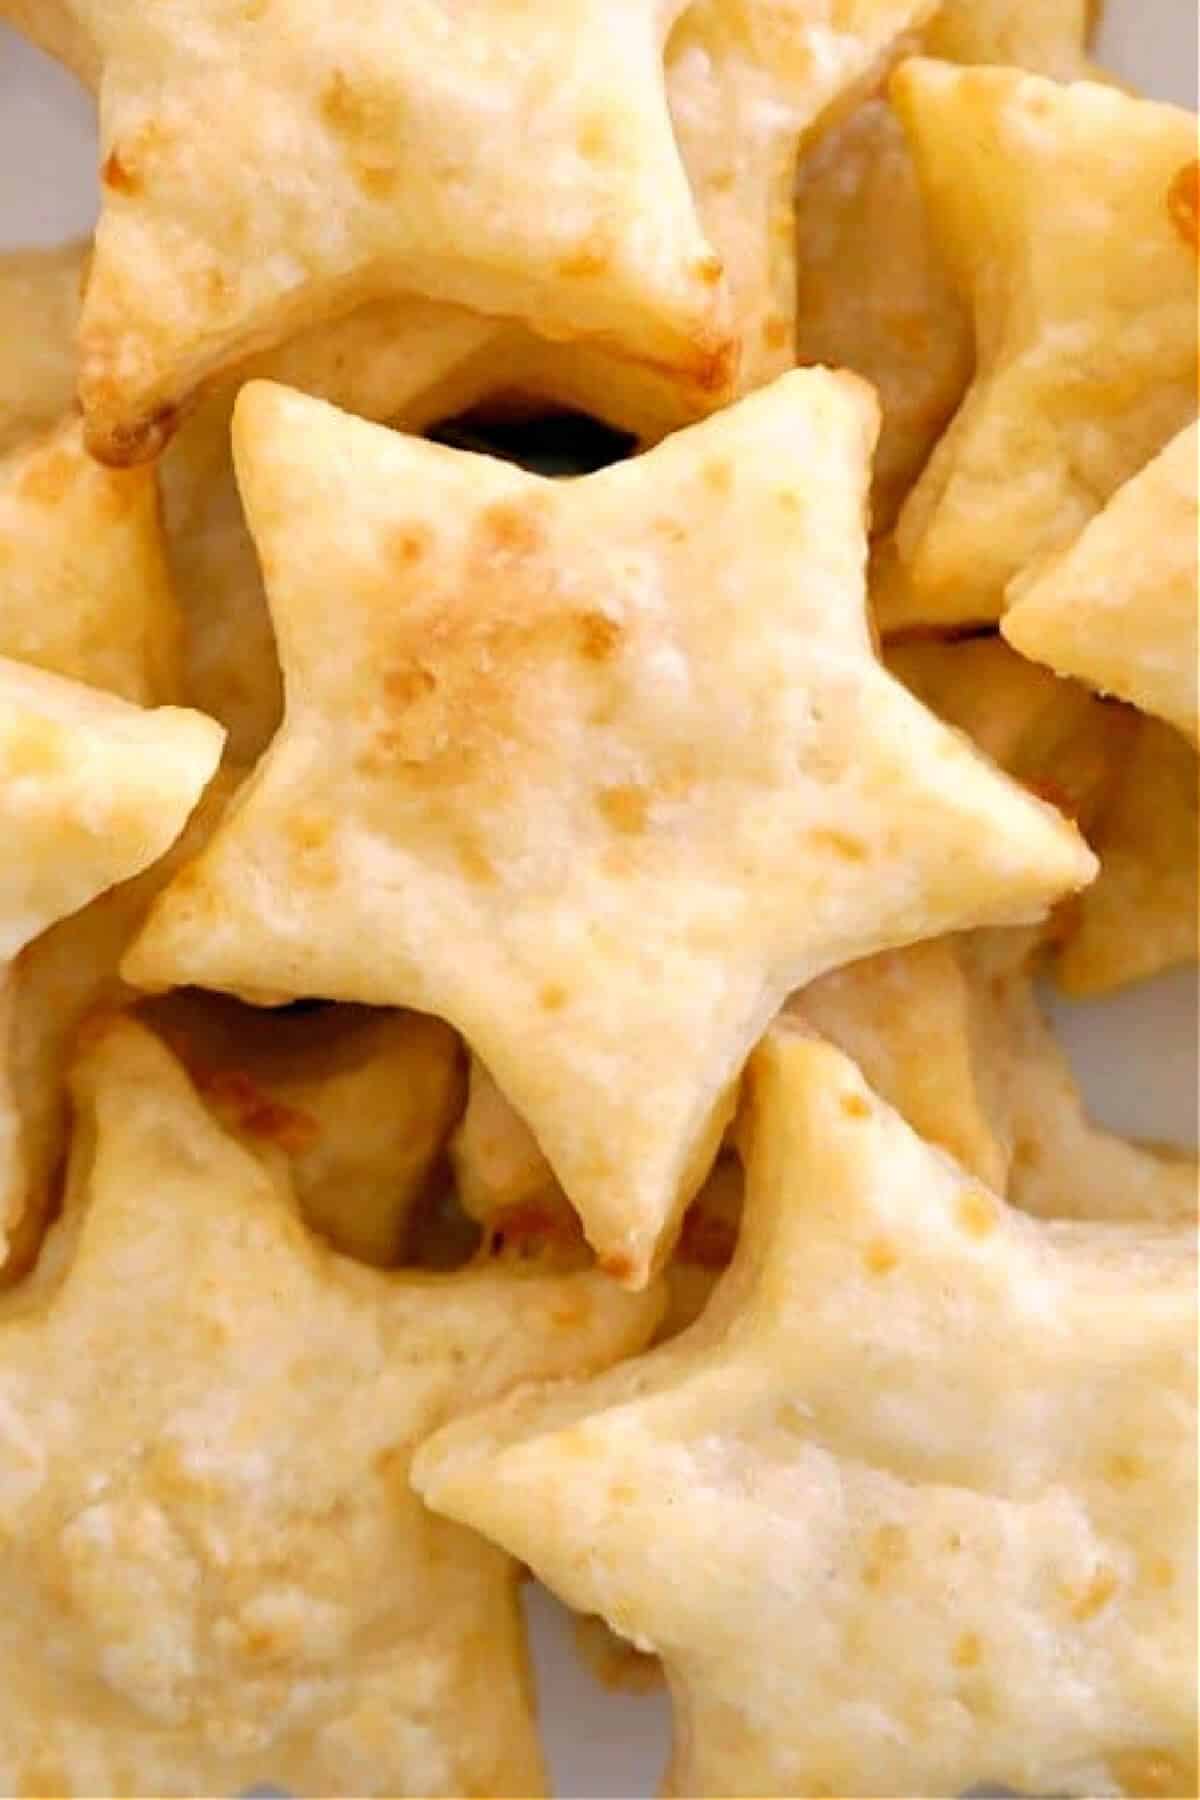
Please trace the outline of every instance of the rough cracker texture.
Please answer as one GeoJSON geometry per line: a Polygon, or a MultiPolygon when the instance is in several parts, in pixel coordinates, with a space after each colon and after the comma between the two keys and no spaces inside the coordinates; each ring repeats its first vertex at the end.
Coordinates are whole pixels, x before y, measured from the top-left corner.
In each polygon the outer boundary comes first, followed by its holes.
{"type": "Polygon", "coordinates": [[[1160,717],[1197,743],[1200,739],[1198,696],[1200,676],[1197,605],[1200,516],[1197,499],[1199,430],[1193,424],[1116,493],[1067,550],[1010,587],[1011,606],[1001,626],[1008,641],[1024,654],[1160,717]]]}
{"type": "Polygon", "coordinates": [[[108,890],[43,933],[0,971],[0,1286],[24,1276],[38,1251],[66,1149],[68,1123],[66,1080],[78,1030],[91,1012],[127,1005],[134,996],[118,977],[119,964],[155,897],[173,874],[203,846],[238,783],[239,775],[227,762],[214,774],[182,832],[165,854],[139,875],[108,890]]]}
{"type": "Polygon", "coordinates": [[[1191,1794],[1196,1774],[1195,1231],[1178,1228],[1041,1223],[1018,1215],[914,1136],[837,1052],[806,1037],[774,1035],[756,1058],[746,1217],[736,1262],[699,1324],[669,1345],[583,1386],[531,1390],[437,1435],[417,1456],[414,1478],[431,1505],[495,1537],[580,1610],[599,1613],[641,1649],[662,1654],[677,1710],[670,1792],[680,1795],[955,1794],[980,1776],[1029,1792],[1191,1794]]]}
{"type": "Polygon", "coordinates": [[[872,652],[863,605],[864,501],[875,406],[854,378],[804,370],[633,461],[566,485],[384,431],[282,390],[257,385],[243,392],[236,423],[239,472],[267,581],[288,691],[286,724],[209,849],[167,892],[126,964],[129,978],[146,987],[198,982],[260,1000],[310,994],[432,1011],[457,1027],[528,1122],[611,1271],[642,1281],[708,1169],[743,1058],[788,992],[839,962],[952,928],[1027,919],[1091,877],[1091,856],[1060,817],[1001,780],[884,674],[872,652]]]}
{"type": "Polygon", "coordinates": [[[6,852],[0,871],[0,959],[8,960],[37,935],[105,890],[147,868],[178,837],[219,760],[223,736],[220,726],[199,714],[169,707],[149,710],[34,667],[0,658],[0,837],[6,852]]]}
{"type": "Polygon", "coordinates": [[[0,455],[5,455],[24,440],[58,423],[72,406],[75,377],[74,333],[77,320],[85,250],[83,244],[67,244],[55,249],[0,252],[0,455]]]}
{"type": "Polygon", "coordinates": [[[25,443],[0,460],[0,654],[100,688],[142,705],[178,698],[181,623],[168,572],[155,477],[149,470],[114,471],[101,468],[85,453],[79,424],[70,420],[25,443]]]}
{"type": "Polygon", "coordinates": [[[411,1491],[407,1469],[415,1442],[466,1404],[502,1394],[521,1378],[592,1371],[645,1342],[658,1315],[658,1296],[631,1297],[592,1276],[389,1277],[333,1256],[300,1227],[287,1186],[215,1124],[166,1050],[138,1026],[115,1021],[90,1048],[76,1076],[77,1127],[66,1213],[29,1284],[0,1303],[0,1785],[12,1793],[233,1793],[256,1783],[283,1783],[296,1793],[533,1795],[543,1784],[511,1561],[470,1534],[430,1517],[411,1491]]]}
{"type": "Polygon", "coordinates": [[[702,392],[727,386],[736,356],[720,260],[703,234],[674,140],[665,92],[664,45],[685,0],[560,0],[552,10],[517,8],[497,0],[466,12],[435,0],[406,7],[402,21],[386,0],[363,0],[335,10],[303,0],[232,9],[213,0],[193,0],[149,11],[134,0],[72,0],[60,10],[94,46],[103,95],[101,142],[102,207],[82,318],[80,388],[92,447],[108,461],[144,460],[160,449],[199,386],[255,351],[366,301],[409,292],[523,320],[549,336],[591,339],[673,372],[702,392]]]}
{"type": "Polygon", "coordinates": [[[1196,415],[1197,273],[1195,234],[1183,230],[1170,194],[1197,154],[1194,115],[1085,81],[1063,86],[1038,76],[913,60],[893,78],[892,94],[912,144],[938,242],[974,316],[978,368],[972,387],[901,512],[895,536],[904,578],[881,621],[885,628],[987,621],[1001,616],[1008,583],[1038,557],[1069,542],[1120,486],[1196,415]]]}

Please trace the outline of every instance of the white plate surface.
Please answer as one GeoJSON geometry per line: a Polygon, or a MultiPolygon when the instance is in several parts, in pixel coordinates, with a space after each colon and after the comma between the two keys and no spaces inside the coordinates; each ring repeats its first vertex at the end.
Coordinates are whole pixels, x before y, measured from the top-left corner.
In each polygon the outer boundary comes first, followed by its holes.
{"type": "MultiPolygon", "coordinates": [[[[1073,1006],[1051,998],[1051,1008],[1097,1116],[1118,1130],[1149,1139],[1194,1146],[1198,1090],[1197,991],[1193,975],[1181,971],[1104,1002],[1073,1006]]],[[[92,105],[69,77],[0,26],[0,247],[54,243],[88,229],[95,215],[95,131],[92,105]]],[[[667,1751],[670,1720],[665,1696],[630,1697],[603,1690],[576,1659],[562,1610],[543,1591],[531,1588],[529,1606],[541,1698],[543,1730],[557,1793],[565,1800],[654,1794],[667,1751]]],[[[1099,47],[1100,60],[1147,93],[1195,108],[1197,82],[1197,0],[1110,0],[1099,47]]]]}

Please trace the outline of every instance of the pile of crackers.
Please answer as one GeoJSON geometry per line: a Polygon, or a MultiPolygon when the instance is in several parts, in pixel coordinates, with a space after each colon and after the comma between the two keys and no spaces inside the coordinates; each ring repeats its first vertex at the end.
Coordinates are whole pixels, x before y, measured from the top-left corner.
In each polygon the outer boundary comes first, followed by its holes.
{"type": "Polygon", "coordinates": [[[518,1590],[529,1568],[576,1611],[609,1667],[670,1684],[674,1796],[955,1795],[980,1780],[1047,1794],[1196,1796],[1196,1160],[1112,1135],[1089,1118],[1034,981],[1093,997],[1197,958],[1197,136],[1194,116],[1128,91],[1091,62],[1086,0],[2,0],[5,16],[98,93],[101,209],[93,241],[0,256],[0,1791],[14,1795],[535,1795],[546,1791],[518,1590]]]}

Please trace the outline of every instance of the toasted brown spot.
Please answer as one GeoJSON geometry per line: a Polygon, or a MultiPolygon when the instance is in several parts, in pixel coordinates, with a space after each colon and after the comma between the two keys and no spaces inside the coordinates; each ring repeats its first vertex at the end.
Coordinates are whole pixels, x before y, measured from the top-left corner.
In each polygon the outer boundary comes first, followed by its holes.
{"type": "Polygon", "coordinates": [[[112,191],[129,195],[137,194],[141,190],[142,182],[136,171],[127,165],[115,146],[105,159],[101,168],[101,180],[103,185],[112,191]]]}
{"type": "Polygon", "coordinates": [[[598,810],[613,829],[625,835],[634,836],[642,834],[646,830],[648,803],[645,789],[633,784],[622,784],[599,790],[596,797],[598,810]]]}
{"type": "Polygon", "coordinates": [[[479,527],[487,550],[514,556],[529,555],[540,547],[544,539],[542,527],[529,506],[515,501],[499,501],[489,506],[480,514],[479,527]]]}
{"type": "Polygon", "coordinates": [[[1145,1466],[1141,1458],[1130,1452],[1116,1452],[1109,1457],[1105,1465],[1105,1473],[1113,1483],[1126,1484],[1142,1478],[1145,1473],[1145,1466]]]}
{"type": "Polygon", "coordinates": [[[629,1283],[634,1273],[634,1264],[628,1256],[618,1252],[601,1256],[598,1260],[598,1266],[602,1273],[621,1283],[629,1283]]]}
{"type": "Polygon", "coordinates": [[[853,1091],[845,1091],[840,1098],[841,1111],[849,1117],[860,1119],[870,1117],[870,1106],[863,1096],[853,1091]]]}
{"type": "Polygon", "coordinates": [[[864,1252],[864,1262],[871,1275],[880,1276],[888,1274],[898,1265],[899,1257],[893,1245],[887,1239],[880,1238],[870,1241],[864,1252]]]}
{"type": "Polygon", "coordinates": [[[1101,1566],[1094,1573],[1085,1590],[1074,1598],[1071,1609],[1073,1617],[1080,1622],[1085,1622],[1093,1618],[1108,1604],[1116,1590],[1117,1584],[1115,1573],[1109,1568],[1101,1566]]]}
{"type": "Polygon", "coordinates": [[[953,1663],[960,1668],[972,1668],[978,1666],[982,1658],[982,1646],[978,1635],[973,1632],[965,1632],[956,1641],[953,1651],[953,1663]]]}
{"type": "Polygon", "coordinates": [[[289,816],[286,826],[287,835],[294,848],[303,853],[322,850],[328,845],[332,834],[332,822],[326,814],[300,813],[289,816]]]}
{"type": "Polygon", "coordinates": [[[555,982],[543,984],[539,994],[539,1000],[542,1007],[549,1012],[559,1010],[565,1005],[568,998],[568,991],[562,984],[555,982]]]}
{"type": "Polygon", "coordinates": [[[578,616],[579,645],[582,656],[592,661],[603,661],[611,656],[620,643],[622,635],[621,625],[599,611],[589,611],[578,616]]]}
{"type": "Polygon", "coordinates": [[[715,492],[723,494],[730,492],[733,485],[734,472],[730,461],[722,456],[711,460],[704,467],[703,474],[706,484],[715,492]]]}
{"type": "Polygon", "coordinates": [[[400,706],[411,705],[433,691],[436,686],[436,680],[429,670],[419,663],[409,663],[384,672],[382,679],[383,690],[389,700],[400,706]]]}
{"type": "Polygon", "coordinates": [[[125,467],[155,460],[163,451],[178,427],[181,414],[178,406],[170,402],[165,402],[146,415],[105,424],[102,428],[94,425],[85,417],[85,434],[88,451],[99,461],[111,467],[125,467]]]}
{"type": "Polygon", "coordinates": [[[969,1235],[979,1239],[987,1238],[995,1228],[998,1221],[998,1208],[994,1198],[981,1188],[972,1187],[966,1189],[958,1196],[955,1207],[956,1215],[961,1228],[969,1235]]]}
{"type": "Polygon", "coordinates": [[[352,178],[369,198],[386,198],[394,188],[397,176],[393,143],[395,124],[394,107],[382,93],[374,93],[350,82],[341,71],[335,71],[322,89],[319,106],[322,120],[332,134],[340,140],[352,178]]]}
{"type": "Polygon", "coordinates": [[[862,841],[848,833],[836,829],[819,828],[809,832],[809,841],[816,848],[823,849],[848,862],[865,863],[868,859],[868,849],[862,841]]]}
{"type": "Polygon", "coordinates": [[[708,286],[715,286],[721,281],[724,271],[722,259],[714,252],[710,251],[697,259],[693,265],[693,273],[699,281],[708,286]]]}
{"type": "Polygon", "coordinates": [[[882,1585],[908,1554],[907,1538],[903,1528],[893,1523],[878,1527],[871,1538],[867,1561],[864,1565],[863,1576],[867,1585],[877,1587],[882,1585]]]}
{"type": "Polygon", "coordinates": [[[40,455],[31,458],[25,466],[18,482],[17,491],[20,498],[39,504],[53,506],[59,503],[71,489],[79,472],[79,462],[63,447],[56,447],[40,455]]]}
{"type": "Polygon", "coordinates": [[[195,1084],[203,1096],[230,1119],[235,1129],[258,1140],[274,1144],[290,1156],[302,1155],[313,1147],[320,1139],[320,1125],[313,1116],[271,1096],[257,1084],[251,1075],[242,1070],[218,1070],[194,1074],[195,1084]]]}
{"type": "Polygon", "coordinates": [[[1194,160],[1181,168],[1172,180],[1167,193],[1167,211],[1173,227],[1186,244],[1194,250],[1198,247],[1198,224],[1200,220],[1200,161],[1194,160]]]}
{"type": "Polygon", "coordinates": [[[1108,1757],[1108,1765],[1115,1782],[1125,1794],[1155,1800],[1185,1800],[1195,1789],[1195,1769],[1188,1769],[1170,1750],[1138,1748],[1116,1753],[1108,1757]]]}
{"type": "Polygon", "coordinates": [[[594,232],[578,245],[575,250],[559,261],[556,272],[566,278],[586,278],[598,276],[608,268],[612,254],[611,245],[604,233],[594,232]]]}
{"type": "Polygon", "coordinates": [[[402,566],[409,566],[420,560],[430,546],[430,533],[421,525],[409,524],[397,527],[390,533],[385,546],[388,557],[402,566]]]}

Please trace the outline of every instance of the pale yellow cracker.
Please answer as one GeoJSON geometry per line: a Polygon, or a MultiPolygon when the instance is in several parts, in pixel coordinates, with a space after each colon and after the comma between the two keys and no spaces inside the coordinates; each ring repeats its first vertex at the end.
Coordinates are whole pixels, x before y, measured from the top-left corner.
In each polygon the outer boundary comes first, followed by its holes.
{"type": "Polygon", "coordinates": [[[885,628],[994,620],[1003,612],[1007,584],[1035,560],[1071,541],[1116,490],[1196,415],[1197,271],[1195,232],[1179,214],[1179,184],[1195,180],[1196,138],[1193,115],[1086,81],[1065,85],[1008,69],[960,69],[926,59],[902,64],[891,90],[911,141],[939,245],[974,315],[978,370],[966,398],[905,505],[895,531],[903,580],[880,621],[885,628]]]}
{"type": "Polygon", "coordinates": [[[52,1205],[66,1145],[66,1080],[77,1033],[90,1013],[129,1004],[136,996],[119,978],[119,964],[153,900],[172,875],[202,848],[240,781],[242,774],[226,761],[214,775],[178,839],[144,872],[114,887],[40,935],[0,971],[0,1283],[7,1284],[24,1274],[37,1252],[52,1205]]]}
{"type": "Polygon", "coordinates": [[[1028,1792],[1189,1794],[1196,1757],[1196,1233],[1182,1228],[1041,1223],[1016,1213],[924,1143],[872,1094],[846,1057],[808,1037],[778,1034],[755,1058],[746,1214],[736,1262],[696,1327],[648,1356],[572,1389],[531,1389],[439,1433],[415,1459],[416,1487],[439,1510],[492,1536],[581,1611],[600,1612],[625,1638],[663,1656],[677,1711],[668,1793],[682,1795],[961,1793],[981,1777],[1028,1792]]]}
{"type": "Polygon", "coordinates": [[[142,709],[106,693],[0,657],[0,837],[6,849],[0,876],[0,961],[6,961],[54,923],[155,861],[177,839],[219,760],[223,734],[216,724],[199,714],[175,708],[142,709]]]}
{"type": "Polygon", "coordinates": [[[170,582],[153,472],[104,470],[86,454],[77,422],[67,421],[0,458],[0,654],[146,704],[177,697],[179,683],[180,621],[170,582]]]}
{"type": "Polygon", "coordinates": [[[720,261],[703,234],[675,144],[665,92],[664,47],[685,0],[563,0],[545,14],[492,1],[451,24],[441,5],[407,6],[402,17],[378,0],[349,13],[292,0],[249,14],[206,0],[152,12],[128,0],[69,0],[54,10],[88,44],[101,91],[101,210],[80,333],[80,386],[92,447],[110,461],[153,455],[198,387],[259,349],[366,301],[409,292],[523,320],[551,336],[594,338],[671,372],[701,393],[724,386],[735,355],[720,261]]]}
{"type": "Polygon", "coordinates": [[[638,1282],[667,1250],[684,1207],[707,1173],[743,1059],[788,991],[833,965],[948,928],[1027,919],[1092,877],[1092,857],[1062,818],[1001,780],[882,671],[873,653],[863,604],[863,504],[876,409],[854,378],[802,370],[635,460],[568,484],[387,432],[287,391],[256,384],[238,402],[236,448],[249,517],[264,561],[289,698],[285,725],[212,844],[159,901],[126,969],[140,986],[213,985],[259,1001],[308,995],[412,1006],[450,1020],[530,1125],[608,1268],[638,1282]]]}
{"type": "Polygon", "coordinates": [[[74,333],[77,320],[85,252],[83,244],[66,244],[60,248],[0,252],[0,455],[5,455],[20,442],[58,423],[72,406],[75,378],[74,333]]]}
{"type": "Polygon", "coordinates": [[[1036,71],[1064,81],[1082,78],[1090,72],[1086,49],[1094,24],[1095,0],[943,0],[924,36],[929,55],[964,64],[999,64],[1036,71]]]}
{"type": "Polygon", "coordinates": [[[999,1193],[1005,1192],[1009,1157],[997,1133],[989,1071],[978,1056],[972,1039],[971,996],[955,939],[942,938],[850,964],[801,990],[789,1003],[784,1016],[802,1021],[853,1059],[873,1088],[922,1136],[943,1149],[999,1193]]]}
{"type": "Polygon", "coordinates": [[[410,1225],[465,1097],[457,1038],[442,1022],[418,1014],[333,1007],[275,1013],[251,1009],[216,996],[182,993],[146,1005],[142,1016],[171,1043],[215,1117],[253,1150],[285,1160],[303,1217],[339,1250],[381,1267],[395,1266],[406,1254],[410,1225]]]}
{"type": "Polygon", "coordinates": [[[1200,936],[1200,768],[1192,745],[1159,720],[1138,720],[1132,741],[1112,781],[1105,807],[1091,834],[1102,868],[1093,889],[1067,910],[1072,925],[1056,966],[1059,983],[1068,993],[1081,997],[1098,995],[1197,959],[1200,936]]]}
{"type": "Polygon", "coordinates": [[[931,711],[968,735],[985,755],[1073,819],[1090,835],[1106,802],[1108,785],[1137,730],[1137,721],[1126,709],[1105,705],[1079,683],[1061,680],[1013,652],[998,636],[988,635],[955,642],[921,638],[887,646],[886,665],[931,711]]]}
{"type": "Polygon", "coordinates": [[[1200,508],[1198,502],[1200,428],[1193,424],[1122,487],[1069,548],[1009,586],[1009,609],[1001,625],[1006,638],[1019,652],[1163,719],[1196,742],[1200,740],[1198,713],[1200,602],[1200,508]]]}
{"type": "Polygon", "coordinates": [[[645,1342],[659,1310],[657,1296],[630,1297],[595,1276],[557,1277],[486,1271],[448,1278],[385,1275],[336,1256],[300,1226],[287,1182],[217,1126],[165,1048],[140,1027],[118,1020],[99,1032],[74,1079],[78,1120],[64,1215],[29,1283],[0,1300],[0,1709],[0,1783],[11,1792],[229,1794],[272,1781],[296,1793],[532,1795],[543,1788],[512,1563],[474,1537],[428,1516],[407,1481],[412,1449],[435,1425],[523,1380],[593,1371],[645,1342]]]}
{"type": "Polygon", "coordinates": [[[1069,1062],[1041,1011],[1033,987],[1030,933],[980,932],[956,940],[956,955],[969,998],[969,1027],[973,1061],[985,1086],[992,1129],[1007,1162],[1004,1191],[1013,1204],[1042,1217],[1093,1220],[1195,1221],[1200,1190],[1195,1155],[1150,1149],[1105,1130],[1090,1119],[1069,1062]]]}
{"type": "Polygon", "coordinates": [[[877,95],[821,137],[801,160],[797,190],[798,275],[796,344],[798,362],[851,368],[876,385],[882,409],[882,427],[872,490],[872,529],[876,534],[887,530],[966,390],[974,364],[968,311],[955,291],[930,232],[925,204],[907,140],[888,100],[877,95]]]}

